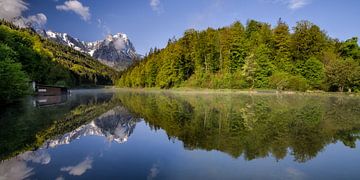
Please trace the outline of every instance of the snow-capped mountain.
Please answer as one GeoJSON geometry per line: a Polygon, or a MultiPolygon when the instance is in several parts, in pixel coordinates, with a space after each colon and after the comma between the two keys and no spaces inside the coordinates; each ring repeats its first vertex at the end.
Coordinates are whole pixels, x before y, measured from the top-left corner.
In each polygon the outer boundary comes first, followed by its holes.
{"type": "Polygon", "coordinates": [[[131,65],[135,60],[140,59],[141,55],[137,54],[135,49],[133,45],[126,34],[120,33],[113,35],[107,35],[106,39],[93,42],[85,42],[71,36],[66,33],[61,33],[55,32],[48,30],[49,31],[41,30],[36,31],[42,36],[73,48],[76,50],[86,53],[105,64],[109,66],[117,69],[122,70],[131,65]]]}
{"type": "Polygon", "coordinates": [[[59,145],[68,144],[74,140],[82,137],[89,136],[101,136],[105,137],[111,142],[122,143],[127,141],[129,137],[132,133],[139,119],[133,117],[125,108],[118,106],[100,116],[93,121],[88,124],[83,125],[76,129],[54,139],[48,140],[44,144],[41,148],[47,149],[48,148],[53,148],[59,145]]]}
{"type": "Polygon", "coordinates": [[[87,43],[87,45],[90,51],[89,52],[93,57],[108,65],[112,67],[116,67],[120,68],[123,67],[127,67],[132,64],[133,61],[139,57],[138,53],[137,55],[133,45],[129,39],[126,34],[118,33],[114,35],[109,35],[105,40],[92,43],[87,43]]]}

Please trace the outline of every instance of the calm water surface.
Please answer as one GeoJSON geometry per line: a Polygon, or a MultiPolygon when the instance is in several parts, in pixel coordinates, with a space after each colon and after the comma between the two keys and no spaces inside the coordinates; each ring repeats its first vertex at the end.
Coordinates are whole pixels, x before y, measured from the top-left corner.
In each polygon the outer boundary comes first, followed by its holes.
{"type": "Polygon", "coordinates": [[[175,93],[156,92],[149,93],[118,90],[86,90],[73,92],[70,96],[43,98],[26,98],[20,103],[1,108],[0,113],[0,179],[360,179],[360,98],[343,96],[325,96],[258,94],[253,95],[237,94],[219,94],[175,93]]]}

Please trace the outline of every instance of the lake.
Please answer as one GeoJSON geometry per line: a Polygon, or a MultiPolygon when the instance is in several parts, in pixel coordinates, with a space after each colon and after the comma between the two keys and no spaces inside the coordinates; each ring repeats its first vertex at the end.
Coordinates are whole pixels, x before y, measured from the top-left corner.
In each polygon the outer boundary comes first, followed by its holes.
{"type": "Polygon", "coordinates": [[[69,96],[53,97],[25,98],[21,102],[0,108],[0,119],[0,179],[167,179],[360,179],[360,98],[341,95],[315,95],[303,94],[294,95],[266,93],[252,94],[230,93],[213,93],[169,92],[165,91],[153,92],[121,90],[74,90],[69,96]]]}

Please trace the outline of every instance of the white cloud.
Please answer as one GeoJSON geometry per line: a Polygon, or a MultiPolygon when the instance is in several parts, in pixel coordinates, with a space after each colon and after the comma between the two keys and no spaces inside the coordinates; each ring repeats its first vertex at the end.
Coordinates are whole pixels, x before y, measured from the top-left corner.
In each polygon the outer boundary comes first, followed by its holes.
{"type": "Polygon", "coordinates": [[[14,20],[13,19],[13,18],[21,16],[22,12],[28,9],[28,4],[26,3],[22,0],[0,0],[0,18],[10,21],[14,20]]]}
{"type": "Polygon", "coordinates": [[[41,28],[45,25],[47,21],[47,17],[42,13],[25,17],[22,16],[23,11],[29,10],[28,9],[28,4],[23,0],[0,0],[0,19],[4,19],[11,22],[20,27],[28,27],[30,26],[36,28],[41,28]]]}
{"type": "Polygon", "coordinates": [[[57,5],[56,8],[57,10],[68,11],[72,11],[77,14],[80,15],[82,19],[86,21],[90,20],[90,18],[91,16],[89,7],[85,6],[82,5],[82,3],[76,0],[68,0],[62,5],[57,5]]]}
{"type": "Polygon", "coordinates": [[[47,17],[42,13],[38,13],[40,14],[33,15],[26,18],[27,24],[33,27],[35,26],[36,27],[42,27],[46,24],[47,20],[47,17]]]}
{"type": "Polygon", "coordinates": [[[40,13],[38,14],[26,17],[22,17],[22,16],[15,18],[13,18],[12,22],[16,25],[20,27],[28,27],[39,28],[43,28],[47,21],[47,17],[42,13],[40,13]]]}
{"type": "Polygon", "coordinates": [[[68,171],[70,175],[79,176],[85,173],[87,170],[92,168],[92,162],[93,162],[92,158],[87,157],[85,160],[74,166],[70,166],[61,168],[61,171],[68,171]]]}
{"type": "Polygon", "coordinates": [[[155,11],[159,13],[161,13],[162,9],[161,7],[161,3],[160,0],[150,0],[150,5],[153,11],[155,11]]]}
{"type": "Polygon", "coordinates": [[[50,155],[47,151],[43,149],[40,149],[36,151],[28,151],[18,156],[18,157],[24,161],[32,161],[33,163],[37,163],[45,165],[45,164],[49,164],[51,160],[51,156],[50,155]]]}
{"type": "Polygon", "coordinates": [[[42,149],[40,149],[36,151],[28,151],[15,157],[0,163],[0,180],[11,179],[29,179],[31,175],[35,174],[34,173],[33,168],[29,166],[28,167],[28,162],[37,163],[44,165],[49,164],[51,160],[50,154],[46,150],[42,149]]]}
{"type": "Polygon", "coordinates": [[[33,169],[34,168],[29,167],[25,161],[20,160],[16,158],[12,158],[12,159],[1,162],[0,167],[0,178],[1,180],[4,179],[27,179],[32,175],[34,174],[33,169]]]}

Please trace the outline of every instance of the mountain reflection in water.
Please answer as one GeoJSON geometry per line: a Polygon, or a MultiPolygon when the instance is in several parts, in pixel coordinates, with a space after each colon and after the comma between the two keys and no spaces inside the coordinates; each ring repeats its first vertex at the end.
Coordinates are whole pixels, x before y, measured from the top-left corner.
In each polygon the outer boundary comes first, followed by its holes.
{"type": "MultiPolygon", "coordinates": [[[[15,125],[7,121],[1,125],[2,129],[1,145],[5,145],[1,152],[5,160],[0,165],[0,179],[40,179],[46,177],[72,179],[77,177],[90,178],[109,178],[120,177],[120,172],[129,171],[121,176],[125,179],[151,178],[167,179],[176,177],[180,179],[208,178],[213,179],[224,178],[230,179],[244,177],[250,178],[259,173],[259,178],[286,179],[296,175],[296,178],[315,177],[321,178],[341,177],[341,169],[348,169],[349,177],[355,177],[360,174],[356,171],[349,170],[348,166],[359,167],[349,161],[356,160],[360,135],[360,101],[359,97],[339,96],[289,95],[259,94],[255,95],[224,93],[152,93],[125,91],[105,92],[100,91],[96,93],[86,91],[72,96],[67,103],[62,105],[20,110],[30,115],[15,119],[15,125]],[[320,161],[322,165],[314,168],[326,169],[329,161],[336,161],[332,165],[339,170],[329,174],[311,172],[312,164],[320,161]],[[23,119],[34,117],[31,121],[43,127],[29,131],[33,127],[23,119]],[[241,176],[238,172],[237,167],[247,169],[241,176]],[[265,164],[271,165],[261,171],[253,170],[265,166],[265,164]],[[48,112],[51,116],[51,121],[42,116],[48,112]],[[283,160],[286,166],[279,170],[283,160]],[[278,172],[270,177],[269,172],[278,172]],[[14,127],[16,133],[7,128],[14,127]],[[336,154],[328,155],[335,150],[336,154]],[[187,171],[184,175],[178,172],[187,171]],[[179,164],[189,164],[185,167],[179,164]],[[321,154],[322,158],[317,157],[321,154]]],[[[11,117],[9,109],[2,118],[11,117]]]]}
{"type": "MultiPolygon", "coordinates": [[[[47,140],[38,150],[34,151],[28,151],[17,156],[9,160],[6,160],[0,164],[0,179],[5,176],[5,179],[25,179],[32,175],[32,168],[27,166],[27,162],[37,163],[45,165],[50,163],[51,159],[49,154],[46,149],[50,148],[54,148],[60,145],[69,144],[73,141],[82,137],[89,136],[101,136],[105,137],[110,142],[122,143],[127,141],[129,137],[132,133],[136,125],[139,120],[131,116],[125,108],[118,106],[108,111],[89,123],[78,128],[72,131],[58,137],[54,139],[47,140]]],[[[87,157],[83,163],[87,164],[93,161],[87,157]]],[[[67,168],[63,168],[62,170],[72,172],[67,168]]]]}
{"type": "Polygon", "coordinates": [[[108,111],[89,123],[85,125],[83,125],[76,129],[63,135],[58,137],[59,138],[49,140],[44,144],[43,148],[55,147],[59,145],[72,143],[71,141],[82,138],[81,137],[93,135],[98,136],[104,136],[107,140],[112,141],[119,143],[126,142],[133,131],[138,120],[130,115],[123,107],[118,106],[108,111]]]}

